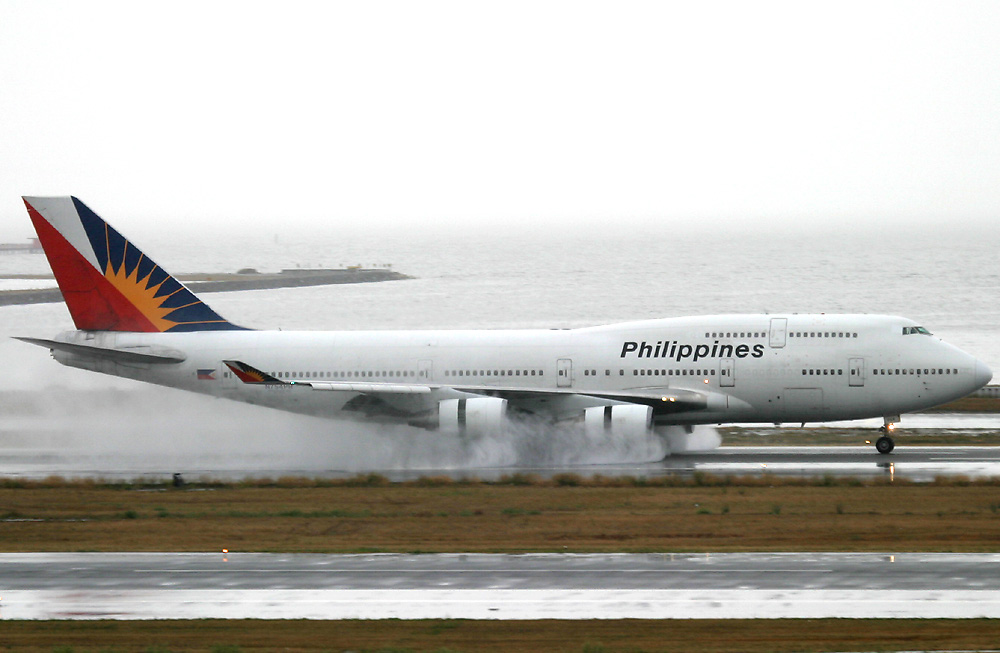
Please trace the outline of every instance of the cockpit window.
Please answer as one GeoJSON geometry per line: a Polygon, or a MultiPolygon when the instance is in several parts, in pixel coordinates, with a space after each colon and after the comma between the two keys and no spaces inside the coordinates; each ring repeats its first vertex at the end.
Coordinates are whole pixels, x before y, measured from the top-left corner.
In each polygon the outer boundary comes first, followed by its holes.
{"type": "Polygon", "coordinates": [[[921,326],[916,326],[912,327],[902,327],[902,335],[920,334],[925,335],[933,335],[927,329],[921,326]]]}

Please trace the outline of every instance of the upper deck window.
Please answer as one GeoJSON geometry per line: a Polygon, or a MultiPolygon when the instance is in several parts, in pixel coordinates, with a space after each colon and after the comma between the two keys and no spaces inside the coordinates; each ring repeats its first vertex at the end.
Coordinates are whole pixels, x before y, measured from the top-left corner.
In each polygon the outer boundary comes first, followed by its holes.
{"type": "Polygon", "coordinates": [[[902,335],[920,334],[927,335],[933,335],[927,329],[921,326],[915,326],[911,327],[902,327],[902,335]]]}

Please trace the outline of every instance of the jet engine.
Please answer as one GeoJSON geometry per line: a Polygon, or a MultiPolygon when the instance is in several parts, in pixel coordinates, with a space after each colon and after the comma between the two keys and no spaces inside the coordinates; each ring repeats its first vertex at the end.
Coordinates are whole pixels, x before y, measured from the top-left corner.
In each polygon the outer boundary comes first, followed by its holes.
{"type": "Polygon", "coordinates": [[[508,400],[492,397],[456,399],[443,400],[439,404],[439,428],[444,432],[456,434],[462,437],[476,438],[501,434],[506,427],[508,400]]]}
{"type": "Polygon", "coordinates": [[[648,406],[633,404],[591,407],[585,410],[584,420],[587,437],[594,437],[605,436],[622,437],[645,436],[652,430],[652,408],[648,406]]]}

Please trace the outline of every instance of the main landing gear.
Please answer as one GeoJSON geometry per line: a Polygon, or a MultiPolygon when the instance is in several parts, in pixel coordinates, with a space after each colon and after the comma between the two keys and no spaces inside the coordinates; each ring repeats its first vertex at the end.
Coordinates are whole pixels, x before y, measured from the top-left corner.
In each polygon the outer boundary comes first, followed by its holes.
{"type": "Polygon", "coordinates": [[[889,436],[894,427],[894,422],[898,417],[892,418],[886,417],[884,425],[880,429],[881,436],[876,440],[875,445],[877,451],[881,454],[888,454],[893,451],[895,445],[893,439],[889,436]]]}

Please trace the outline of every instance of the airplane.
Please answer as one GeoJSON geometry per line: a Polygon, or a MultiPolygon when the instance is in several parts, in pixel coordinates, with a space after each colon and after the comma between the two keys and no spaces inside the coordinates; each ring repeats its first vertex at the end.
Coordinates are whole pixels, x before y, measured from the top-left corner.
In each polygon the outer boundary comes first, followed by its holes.
{"type": "Polygon", "coordinates": [[[983,363],[906,318],[866,314],[744,314],[664,318],[572,329],[264,332],[229,323],[76,197],[23,197],[30,216],[77,329],[49,339],[23,337],[20,340],[48,348],[56,361],[68,366],[297,413],[419,426],[471,439],[505,433],[518,420],[542,419],[567,424],[595,437],[692,434],[694,424],[803,423],[881,417],[885,420],[875,450],[888,455],[895,447],[890,431],[904,413],[921,410],[969,395],[992,380],[992,371],[983,363]]]}

